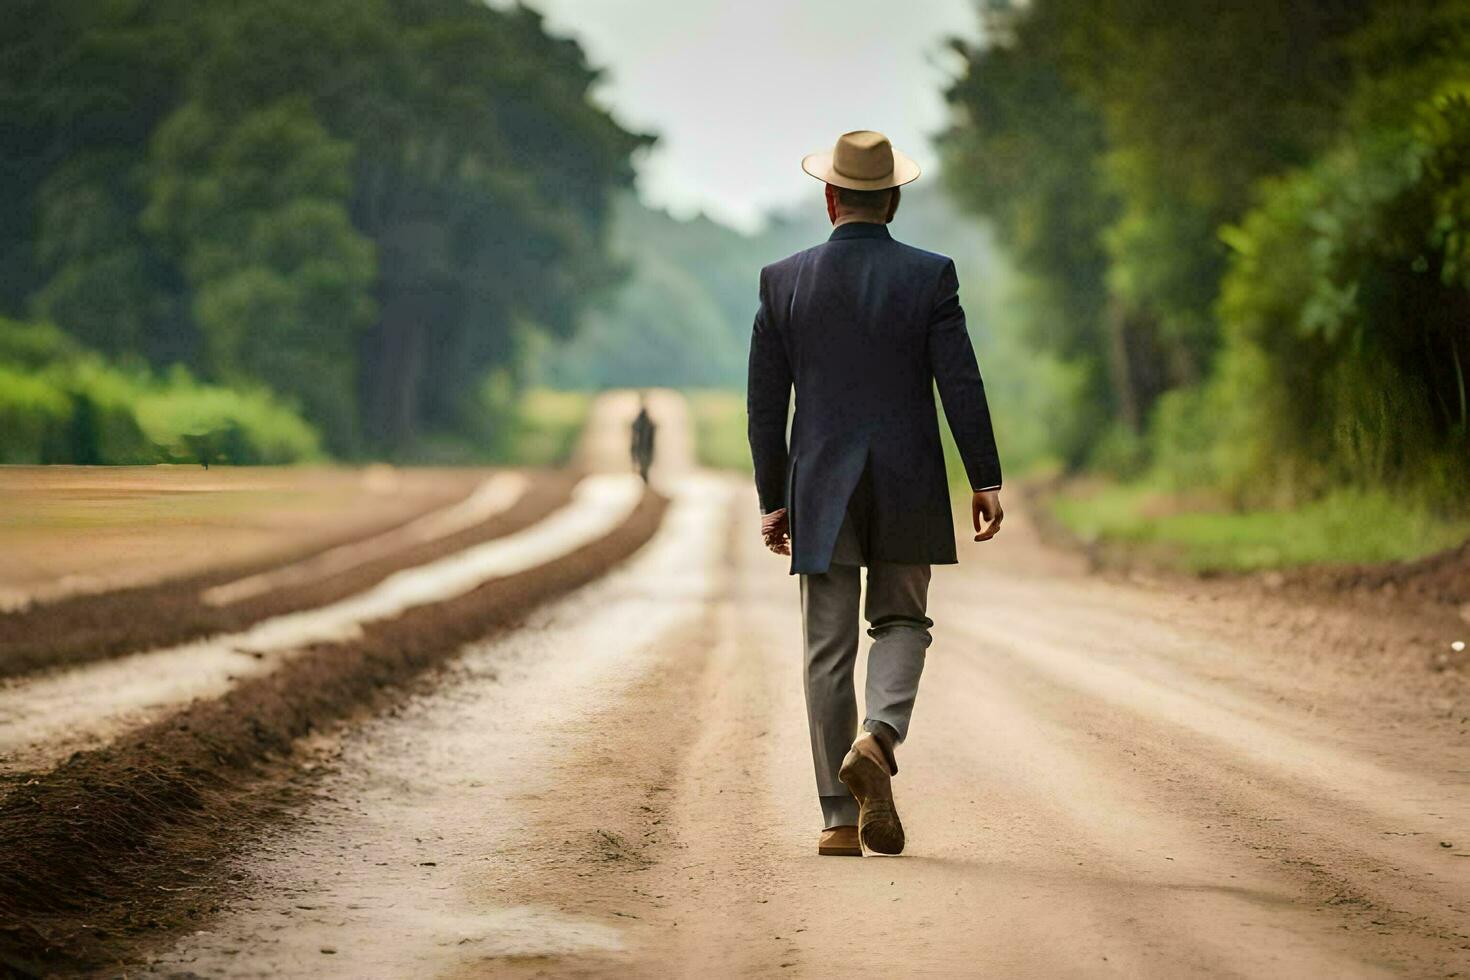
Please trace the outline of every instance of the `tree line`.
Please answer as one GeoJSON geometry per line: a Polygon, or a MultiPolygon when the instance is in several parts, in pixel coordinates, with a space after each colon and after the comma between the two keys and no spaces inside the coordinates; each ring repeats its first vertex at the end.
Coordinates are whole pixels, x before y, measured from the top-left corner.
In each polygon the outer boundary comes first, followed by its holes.
{"type": "Polygon", "coordinates": [[[1053,431],[1057,452],[1073,467],[1096,466],[1185,486],[1225,487],[1239,502],[1283,502],[1345,485],[1407,487],[1463,508],[1470,458],[1466,376],[1470,371],[1470,4],[1463,0],[1243,0],[1226,4],[1156,0],[982,0],[982,40],[953,42],[965,66],[947,93],[956,118],[944,141],[948,185],[966,205],[989,219],[1026,281],[1022,327],[1033,346],[1073,371],[1066,424],[1053,431]]]}
{"type": "Polygon", "coordinates": [[[588,97],[598,75],[575,42],[550,35],[535,11],[460,0],[10,0],[0,55],[0,316],[55,324],[74,343],[114,363],[186,371],[215,385],[268,389],[306,416],[335,455],[404,453],[434,434],[474,438],[487,424],[481,390],[487,375],[515,376],[524,348],[539,335],[569,336],[584,305],[622,274],[603,243],[612,199],[632,185],[632,156],[652,139],[625,130],[588,97]]]}

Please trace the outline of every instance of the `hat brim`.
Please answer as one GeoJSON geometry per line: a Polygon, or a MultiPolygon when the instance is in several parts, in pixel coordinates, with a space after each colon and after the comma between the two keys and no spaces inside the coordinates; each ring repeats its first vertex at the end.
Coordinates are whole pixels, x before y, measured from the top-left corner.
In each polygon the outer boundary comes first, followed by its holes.
{"type": "Polygon", "coordinates": [[[807,154],[802,161],[802,168],[808,175],[835,186],[856,190],[881,190],[904,185],[918,178],[921,173],[920,165],[899,150],[893,149],[894,167],[891,173],[872,179],[856,179],[837,173],[832,164],[834,154],[830,151],[807,154]]]}

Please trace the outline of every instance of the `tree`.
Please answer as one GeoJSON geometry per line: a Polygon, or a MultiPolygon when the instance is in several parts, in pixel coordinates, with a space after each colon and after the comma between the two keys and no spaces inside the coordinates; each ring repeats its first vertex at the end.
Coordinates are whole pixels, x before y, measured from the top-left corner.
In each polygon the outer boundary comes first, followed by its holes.
{"type": "Polygon", "coordinates": [[[207,367],[213,376],[229,381],[265,380],[296,401],[322,426],[332,447],[342,453],[356,449],[353,354],[357,336],[374,314],[370,292],[375,272],[373,245],[352,227],[346,204],[351,185],[352,146],[327,134],[303,99],[289,99],[248,113],[232,124],[191,101],[161,125],[154,140],[150,204],[142,223],[179,257],[193,294],[193,314],[203,336],[207,367]]]}
{"type": "MultiPolygon", "coordinates": [[[[993,221],[1021,271],[1037,283],[1028,332],[1036,343],[1084,366],[1091,380],[1077,409],[1096,418],[1088,438],[1094,445],[1118,446],[1105,432],[1142,434],[1160,396],[1171,389],[1196,387],[1211,373],[1220,335],[1215,310],[1228,253],[1218,231],[1250,210],[1261,180],[1313,159],[1337,133],[1350,69],[1342,44],[1373,7],[1367,0],[1247,0],[1232,4],[1154,0],[1037,0],[1021,7],[993,0],[982,5],[987,31],[984,44],[958,46],[967,67],[948,92],[957,118],[947,137],[947,173],[958,194],[993,221]]],[[[1086,445],[1068,456],[1075,466],[1086,458],[1086,445]]]]}
{"type": "Polygon", "coordinates": [[[968,67],[946,93],[956,118],[943,140],[946,182],[956,199],[989,218],[1017,267],[1032,283],[1026,332],[1030,342],[1079,367],[1085,380],[1078,393],[1085,403],[1104,407],[1063,451],[1071,464],[1081,464],[1111,418],[1135,400],[1133,388],[1102,327],[1107,321],[1106,258],[1101,235],[1116,214],[1118,202],[1099,178],[1107,143],[1102,118],[1066,77],[1063,4],[1040,2],[1021,14],[1005,3],[985,4],[987,34],[983,44],[953,43],[968,67]]]}
{"type": "Polygon", "coordinates": [[[253,0],[244,4],[225,0],[16,0],[18,29],[0,38],[0,202],[11,219],[0,230],[0,313],[41,315],[115,358],[142,357],[160,367],[181,361],[212,380],[270,385],[304,408],[336,452],[408,452],[427,433],[474,431],[475,395],[488,371],[512,374],[531,333],[568,337],[588,303],[621,275],[604,242],[609,198],[632,184],[631,155],[650,140],[622,129],[588,95],[597,76],[575,42],[549,37],[538,14],[521,7],[499,10],[471,0],[253,0]]]}
{"type": "Polygon", "coordinates": [[[425,426],[466,429],[464,414],[479,410],[473,394],[487,370],[513,362],[530,330],[565,338],[575,329],[581,310],[619,276],[606,251],[610,195],[632,185],[631,153],[652,141],[623,131],[587,94],[597,78],[577,44],[547,36],[538,13],[518,7],[504,13],[457,0],[406,0],[394,6],[413,70],[392,117],[403,125],[374,130],[380,137],[362,145],[354,220],[379,242],[383,274],[377,290],[382,317],[362,341],[361,397],[367,423],[380,444],[403,447],[425,426]]]}
{"type": "Polygon", "coordinates": [[[1220,309],[1227,336],[1227,369],[1219,383],[1236,394],[1258,439],[1256,468],[1274,459],[1279,479],[1309,493],[1345,483],[1415,484],[1461,507],[1470,463],[1466,376],[1470,373],[1470,51],[1470,2],[1404,3],[1380,15],[1352,44],[1358,80],[1352,91],[1346,128],[1322,157],[1265,185],[1259,205],[1225,235],[1233,251],[1220,309]]]}
{"type": "Polygon", "coordinates": [[[12,28],[0,36],[0,207],[8,218],[0,226],[0,311],[18,317],[32,312],[68,325],[87,341],[110,353],[141,352],[187,361],[193,351],[177,313],[180,284],[141,233],[136,220],[143,198],[139,175],[152,129],[180,98],[179,86],[188,48],[186,4],[172,0],[99,3],[86,0],[17,0],[6,9],[12,28]]]}

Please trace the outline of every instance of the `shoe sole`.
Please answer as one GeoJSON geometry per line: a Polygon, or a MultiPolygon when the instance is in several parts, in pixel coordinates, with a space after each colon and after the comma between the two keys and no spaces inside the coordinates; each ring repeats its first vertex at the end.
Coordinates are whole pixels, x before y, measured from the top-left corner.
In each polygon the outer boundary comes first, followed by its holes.
{"type": "Polygon", "coordinates": [[[859,837],[863,846],[876,853],[892,855],[901,854],[905,844],[905,835],[893,801],[890,776],[884,768],[871,758],[854,750],[848,753],[839,771],[839,778],[852,792],[859,804],[859,837]]]}
{"type": "Polygon", "coordinates": [[[817,853],[821,856],[853,856],[860,857],[864,855],[861,846],[855,847],[824,845],[819,845],[817,853]]]}

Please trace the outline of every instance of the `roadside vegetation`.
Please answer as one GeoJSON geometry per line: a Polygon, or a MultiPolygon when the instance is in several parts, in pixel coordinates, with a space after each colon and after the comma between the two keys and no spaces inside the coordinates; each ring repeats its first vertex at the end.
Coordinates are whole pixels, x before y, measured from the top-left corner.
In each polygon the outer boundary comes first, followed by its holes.
{"type": "Polygon", "coordinates": [[[1120,484],[1100,491],[1094,480],[1061,487],[1054,510],[1067,524],[1101,538],[1170,550],[1188,567],[1256,567],[1269,564],[1409,557],[1462,541],[1470,509],[1470,427],[1467,423],[1467,375],[1470,371],[1470,4],[1463,0],[1255,0],[1229,5],[1183,4],[1164,9],[1150,0],[1042,0],[1026,5],[986,0],[982,43],[956,43],[966,66],[948,93],[957,118],[946,140],[948,186],[955,196],[989,221],[1019,274],[1010,313],[1025,345],[1054,361],[1073,381],[1038,390],[1051,404],[1047,448],[1068,473],[1111,478],[1120,484]]]}
{"type": "MultiPolygon", "coordinates": [[[[167,0],[136,2],[20,0],[0,41],[0,214],[0,317],[53,325],[84,349],[109,413],[126,377],[169,404],[138,411],[167,429],[199,406],[189,428],[282,406],[314,432],[264,454],[219,448],[234,463],[307,455],[307,441],[338,458],[416,459],[436,439],[505,443],[479,392],[487,376],[498,373],[523,387],[528,352],[540,338],[563,339],[624,275],[605,244],[613,197],[632,187],[632,155],[652,139],[623,129],[588,96],[598,74],[575,42],[547,34],[539,14],[525,6],[491,6],[466,0],[257,0],[167,0]]],[[[46,367],[29,367],[27,385],[6,384],[28,417],[78,411],[77,383],[63,399],[46,367]]],[[[119,435],[94,454],[68,455],[64,444],[20,451],[15,458],[120,461],[147,458],[153,450],[119,448],[119,435]]],[[[282,415],[250,424],[291,429],[282,415]]]]}
{"type": "Polygon", "coordinates": [[[54,328],[0,320],[0,463],[148,464],[162,462],[229,462],[251,464],[288,463],[321,458],[322,452],[317,431],[264,387],[227,387],[199,382],[182,365],[158,374],[137,361],[126,367],[110,364],[54,328]]]}
{"type": "Polygon", "coordinates": [[[569,461],[590,414],[594,395],[587,391],[561,391],[548,388],[536,387],[517,393],[512,406],[497,416],[508,420],[499,429],[490,461],[533,466],[560,466],[569,461]]]}
{"type": "Polygon", "coordinates": [[[1112,556],[1129,563],[1140,558],[1151,564],[1194,573],[1243,572],[1288,566],[1327,563],[1371,563],[1411,559],[1457,546],[1470,537],[1470,516],[1450,517],[1413,500],[1402,501],[1384,492],[1344,490],[1290,507],[1253,509],[1232,508],[1226,501],[1199,495],[1187,496],[1138,484],[1124,485],[1106,481],[1081,481],[1049,502],[1051,514],[1082,542],[1101,547],[1104,560],[1112,556]],[[1108,555],[1109,548],[1119,548],[1119,555],[1108,555]]]}
{"type": "Polygon", "coordinates": [[[746,400],[743,392],[726,389],[693,389],[684,392],[689,401],[696,443],[696,457],[701,466],[750,473],[753,469],[747,434],[746,400]]]}

